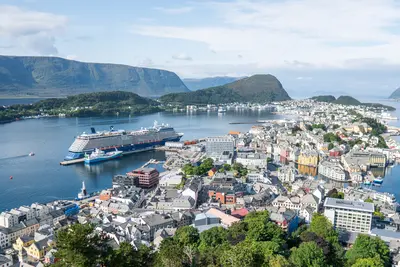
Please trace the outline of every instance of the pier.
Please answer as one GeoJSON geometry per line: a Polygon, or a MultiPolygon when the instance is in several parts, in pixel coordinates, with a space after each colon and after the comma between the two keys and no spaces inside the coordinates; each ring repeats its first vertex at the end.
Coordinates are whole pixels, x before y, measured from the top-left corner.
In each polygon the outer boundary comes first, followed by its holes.
{"type": "Polygon", "coordinates": [[[85,162],[84,161],[84,158],[82,158],[78,159],[65,161],[61,161],[60,164],[60,165],[65,166],[76,164],[85,162]]]}
{"type": "Polygon", "coordinates": [[[159,161],[155,159],[151,159],[143,165],[142,166],[141,168],[144,168],[151,164],[159,164],[164,162],[160,161],[159,161]]]}

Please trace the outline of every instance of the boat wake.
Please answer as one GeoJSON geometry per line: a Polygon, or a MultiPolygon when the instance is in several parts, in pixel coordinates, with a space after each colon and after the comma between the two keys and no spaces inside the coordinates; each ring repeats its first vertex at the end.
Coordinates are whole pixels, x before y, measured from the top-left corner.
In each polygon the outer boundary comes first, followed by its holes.
{"type": "Polygon", "coordinates": [[[8,160],[22,158],[30,156],[28,155],[30,154],[26,154],[24,155],[14,156],[10,157],[0,158],[0,161],[3,161],[8,160]]]}

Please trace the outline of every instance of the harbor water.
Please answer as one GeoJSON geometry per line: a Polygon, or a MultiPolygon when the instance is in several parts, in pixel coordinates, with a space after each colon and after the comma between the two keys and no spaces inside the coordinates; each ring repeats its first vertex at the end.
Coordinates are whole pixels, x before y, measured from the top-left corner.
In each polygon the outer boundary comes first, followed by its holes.
{"type": "Polygon", "coordinates": [[[240,131],[248,131],[252,124],[229,124],[237,122],[256,123],[257,120],[282,119],[282,116],[255,110],[247,110],[243,111],[229,111],[223,114],[215,112],[188,112],[170,113],[166,112],[128,118],[50,118],[34,119],[4,124],[0,125],[0,144],[2,148],[0,152],[0,211],[36,202],[47,202],[58,199],[71,199],[76,197],[84,180],[89,193],[111,187],[112,177],[117,174],[123,174],[141,166],[150,159],[164,160],[165,156],[164,152],[158,151],[152,151],[123,156],[119,159],[88,166],[81,164],[66,166],[60,166],[58,162],[62,161],[75,137],[83,132],[89,132],[92,126],[99,130],[107,130],[111,125],[116,129],[124,129],[129,130],[152,126],[155,119],[160,123],[167,123],[174,127],[176,131],[185,133],[182,140],[188,140],[226,134],[231,130],[240,131]],[[36,156],[28,156],[29,152],[34,152],[36,156]]]}

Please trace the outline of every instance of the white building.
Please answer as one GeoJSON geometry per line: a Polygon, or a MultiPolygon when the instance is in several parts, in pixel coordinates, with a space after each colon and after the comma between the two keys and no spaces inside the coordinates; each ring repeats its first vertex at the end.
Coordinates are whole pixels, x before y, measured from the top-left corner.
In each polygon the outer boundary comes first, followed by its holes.
{"type": "Polygon", "coordinates": [[[383,192],[374,192],[373,197],[374,201],[375,200],[381,201],[386,203],[391,204],[391,205],[396,203],[396,199],[394,195],[386,192],[382,193],[383,192]]]}
{"type": "Polygon", "coordinates": [[[283,166],[279,168],[278,172],[278,176],[279,180],[283,183],[290,183],[295,181],[296,179],[296,170],[294,167],[288,166],[283,166]]]}
{"type": "Polygon", "coordinates": [[[207,137],[206,140],[206,153],[209,155],[220,155],[227,151],[233,154],[234,150],[235,142],[235,138],[229,135],[225,135],[227,136],[207,137]]]}
{"type": "Polygon", "coordinates": [[[267,165],[267,156],[266,154],[258,153],[238,153],[236,160],[237,163],[241,163],[243,166],[248,167],[265,168],[267,165]]]}
{"type": "Polygon", "coordinates": [[[370,232],[372,220],[372,216],[374,211],[374,206],[372,203],[353,201],[339,199],[333,198],[326,198],[324,205],[325,209],[324,214],[331,222],[333,224],[334,228],[340,231],[344,231],[368,234],[370,232]]]}
{"type": "Polygon", "coordinates": [[[336,162],[326,161],[321,161],[318,166],[318,173],[330,179],[338,181],[344,181],[348,178],[344,169],[340,164],[336,162]]]}
{"type": "Polygon", "coordinates": [[[11,213],[7,212],[2,212],[0,215],[0,226],[7,228],[13,227],[13,226],[18,224],[18,216],[15,215],[11,213]]]}

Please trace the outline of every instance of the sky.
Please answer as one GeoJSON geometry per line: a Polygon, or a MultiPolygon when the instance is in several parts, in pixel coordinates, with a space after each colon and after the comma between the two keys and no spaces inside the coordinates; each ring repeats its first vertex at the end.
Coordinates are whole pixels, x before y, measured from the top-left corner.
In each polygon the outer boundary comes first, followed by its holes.
{"type": "Polygon", "coordinates": [[[121,0],[117,1],[99,0],[0,0],[0,54],[7,55],[56,56],[82,61],[125,64],[135,66],[166,69],[176,72],[181,78],[196,78],[216,76],[242,76],[260,73],[270,73],[278,77],[290,93],[298,94],[328,93],[381,96],[387,96],[400,85],[400,0],[394,0],[213,0],[121,0]]]}

